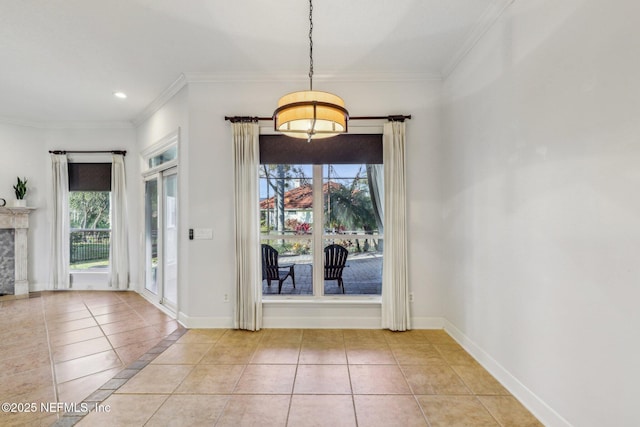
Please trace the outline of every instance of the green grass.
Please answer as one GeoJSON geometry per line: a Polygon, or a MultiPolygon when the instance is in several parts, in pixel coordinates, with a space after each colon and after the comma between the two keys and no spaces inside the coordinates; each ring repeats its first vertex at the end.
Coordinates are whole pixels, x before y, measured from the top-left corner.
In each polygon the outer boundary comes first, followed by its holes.
{"type": "Polygon", "coordinates": [[[106,270],[106,267],[108,267],[108,260],[102,260],[100,261],[94,261],[82,263],[72,264],[70,266],[70,270],[86,270],[95,268],[101,270],[106,270]]]}

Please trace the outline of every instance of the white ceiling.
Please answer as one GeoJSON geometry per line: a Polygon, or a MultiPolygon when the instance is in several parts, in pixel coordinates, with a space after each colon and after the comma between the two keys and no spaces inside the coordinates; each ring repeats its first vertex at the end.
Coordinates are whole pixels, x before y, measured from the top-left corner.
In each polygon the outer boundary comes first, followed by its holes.
{"type": "MultiPolygon", "coordinates": [[[[0,119],[35,123],[78,122],[131,122],[183,73],[204,73],[220,76],[260,76],[268,79],[305,78],[308,72],[308,1],[301,0],[1,0],[0,8],[0,119]],[[130,97],[123,101],[111,96],[115,90],[123,90],[130,97]]],[[[509,1],[499,0],[314,0],[314,60],[316,77],[384,76],[398,78],[409,75],[440,76],[448,71],[482,33],[509,1]]]]}

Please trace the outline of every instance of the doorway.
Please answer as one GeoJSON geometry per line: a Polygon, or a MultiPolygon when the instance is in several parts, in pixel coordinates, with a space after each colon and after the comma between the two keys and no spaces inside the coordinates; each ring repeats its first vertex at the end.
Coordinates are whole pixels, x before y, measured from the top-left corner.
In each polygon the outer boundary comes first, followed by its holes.
{"type": "Polygon", "coordinates": [[[145,291],[152,301],[163,305],[173,313],[177,311],[178,295],[178,180],[177,166],[146,176],[145,181],[145,291]]]}

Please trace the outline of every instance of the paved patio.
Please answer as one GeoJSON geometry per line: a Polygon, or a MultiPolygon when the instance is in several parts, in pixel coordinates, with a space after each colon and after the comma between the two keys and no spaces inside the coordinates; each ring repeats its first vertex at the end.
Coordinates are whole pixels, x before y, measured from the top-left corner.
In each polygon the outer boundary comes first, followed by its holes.
{"type": "MultiPolygon", "coordinates": [[[[350,295],[381,295],[382,264],[383,259],[381,255],[370,253],[365,254],[350,254],[343,275],[345,294],[350,295]]],[[[296,289],[293,288],[292,280],[288,277],[283,283],[281,295],[312,295],[312,261],[310,256],[280,256],[280,265],[287,264],[294,264],[296,283],[296,289]]],[[[341,290],[338,286],[337,281],[325,281],[325,295],[342,294],[341,290]]],[[[272,285],[268,286],[266,281],[263,281],[263,295],[278,295],[278,281],[272,281],[272,285]]]]}

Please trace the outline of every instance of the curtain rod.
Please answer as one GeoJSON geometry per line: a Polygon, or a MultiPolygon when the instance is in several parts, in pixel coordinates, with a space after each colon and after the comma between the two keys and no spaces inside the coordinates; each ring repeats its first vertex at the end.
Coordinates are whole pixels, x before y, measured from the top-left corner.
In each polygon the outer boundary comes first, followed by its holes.
{"type": "Polygon", "coordinates": [[[89,150],[81,151],[77,151],[71,150],[73,151],[59,150],[50,150],[49,153],[54,154],[74,154],[72,153],[81,154],[97,154],[101,153],[103,154],[107,153],[114,154],[120,154],[124,156],[126,155],[126,151],[117,150],[105,151],[93,151],[89,150]]]}
{"type": "MultiPolygon", "coordinates": [[[[397,121],[402,122],[413,117],[410,115],[389,115],[387,116],[359,116],[349,117],[349,120],[376,120],[385,119],[391,121],[397,121]]],[[[225,116],[225,120],[233,123],[237,122],[268,121],[272,121],[274,117],[266,117],[244,116],[225,116]]]]}

